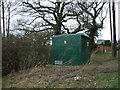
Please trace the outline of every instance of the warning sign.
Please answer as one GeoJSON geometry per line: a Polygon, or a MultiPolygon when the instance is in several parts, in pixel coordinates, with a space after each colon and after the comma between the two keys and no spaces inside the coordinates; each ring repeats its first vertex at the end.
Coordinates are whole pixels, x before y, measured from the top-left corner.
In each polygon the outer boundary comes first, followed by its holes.
{"type": "Polygon", "coordinates": [[[67,41],[64,41],[64,44],[67,44],[67,41]]]}

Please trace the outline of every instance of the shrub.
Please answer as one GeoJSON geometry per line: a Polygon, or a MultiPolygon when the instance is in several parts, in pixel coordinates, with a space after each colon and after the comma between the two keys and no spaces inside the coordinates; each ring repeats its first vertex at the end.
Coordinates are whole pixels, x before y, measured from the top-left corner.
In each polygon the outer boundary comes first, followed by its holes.
{"type": "Polygon", "coordinates": [[[3,38],[2,43],[2,51],[3,55],[2,53],[3,60],[2,62],[3,76],[16,71],[26,69],[33,67],[37,65],[42,65],[50,63],[50,48],[51,48],[49,44],[49,39],[51,34],[41,33],[43,34],[37,33],[32,33],[34,34],[29,34],[28,36],[28,34],[21,37],[16,37],[18,36],[11,35],[8,37],[3,38]]]}

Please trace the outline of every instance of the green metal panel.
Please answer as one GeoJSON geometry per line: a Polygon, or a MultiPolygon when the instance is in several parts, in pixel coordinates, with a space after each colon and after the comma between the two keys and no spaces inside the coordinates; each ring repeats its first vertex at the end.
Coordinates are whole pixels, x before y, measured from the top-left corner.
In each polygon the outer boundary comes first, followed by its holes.
{"type": "Polygon", "coordinates": [[[53,64],[64,65],[81,65],[85,63],[87,60],[88,62],[89,57],[90,56],[88,52],[89,52],[88,46],[87,48],[85,47],[87,46],[84,46],[88,41],[89,40],[88,37],[87,37],[82,34],[68,34],[64,35],[57,35],[52,37],[52,62],[53,64]],[[86,52],[83,52],[83,49],[84,49],[88,49],[84,51],[86,52]],[[82,54],[84,53],[84,55],[82,54]],[[87,54],[88,56],[86,56],[87,54]]]}
{"type": "Polygon", "coordinates": [[[87,37],[83,36],[81,38],[81,46],[82,44],[81,49],[81,53],[82,57],[81,57],[83,61],[84,64],[89,62],[90,58],[90,53],[89,40],[87,37]]]}

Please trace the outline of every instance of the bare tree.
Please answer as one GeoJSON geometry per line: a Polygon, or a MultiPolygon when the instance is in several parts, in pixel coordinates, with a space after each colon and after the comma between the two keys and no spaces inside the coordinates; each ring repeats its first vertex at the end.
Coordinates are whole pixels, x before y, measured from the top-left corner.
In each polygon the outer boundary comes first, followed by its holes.
{"type": "Polygon", "coordinates": [[[0,0],[0,36],[2,31],[1,24],[1,5],[2,7],[1,2],[0,0]]]}
{"type": "MultiPolygon", "coordinates": [[[[34,16],[36,13],[36,16],[30,24],[38,18],[42,18],[42,19],[44,22],[44,24],[40,26],[43,27],[41,26],[46,26],[51,27],[51,29],[55,30],[54,31],[54,34],[58,34],[57,35],[65,32],[61,30],[63,29],[62,28],[68,32],[66,33],[70,33],[68,27],[67,29],[63,23],[65,23],[70,19],[73,17],[77,16],[79,13],[71,13],[68,11],[67,10],[67,9],[69,6],[71,2],[57,2],[49,1],[49,4],[47,5],[45,5],[41,2],[32,2],[34,3],[27,2],[23,2],[23,5],[27,7],[28,8],[30,8],[26,10],[23,12],[28,12],[32,14],[34,13],[34,16]]],[[[49,31],[50,28],[49,28],[48,28],[49,31]]]]}
{"type": "Polygon", "coordinates": [[[3,34],[4,38],[6,35],[9,36],[11,26],[10,28],[11,21],[11,18],[16,15],[17,11],[16,11],[19,6],[19,2],[12,2],[8,1],[10,2],[6,1],[4,2],[2,2],[2,13],[3,27],[3,34]]]}
{"type": "Polygon", "coordinates": [[[95,42],[94,41],[95,37],[99,35],[98,32],[99,30],[103,28],[103,24],[105,23],[103,23],[107,15],[107,9],[105,10],[103,10],[105,5],[105,3],[97,2],[78,2],[78,5],[80,9],[83,9],[81,10],[85,12],[84,13],[78,17],[78,20],[79,24],[81,22],[84,24],[82,25],[85,29],[89,29],[88,30],[86,33],[90,36],[91,40],[91,45],[90,43],[91,47],[91,50],[94,50],[94,44],[95,42]]]}
{"type": "Polygon", "coordinates": [[[111,3],[109,1],[109,11],[110,23],[110,30],[111,34],[110,32],[111,36],[111,43],[112,41],[112,25],[111,12],[111,3]]]}
{"type": "Polygon", "coordinates": [[[11,15],[10,10],[11,6],[11,2],[9,2],[8,7],[8,18],[7,23],[8,21],[7,30],[7,36],[9,36],[10,26],[10,13],[11,15]]]}
{"type": "Polygon", "coordinates": [[[5,37],[5,22],[4,17],[5,19],[4,12],[4,2],[2,2],[2,14],[3,26],[3,37],[5,37]]]}
{"type": "Polygon", "coordinates": [[[38,26],[42,28],[38,30],[36,30],[33,28],[34,29],[29,31],[40,31],[49,30],[53,30],[56,35],[64,33],[65,29],[68,34],[72,33],[76,33],[83,30],[87,29],[89,31],[85,32],[90,36],[91,40],[91,49],[93,49],[95,44],[94,42],[95,36],[96,38],[99,34],[98,33],[99,29],[100,31],[103,27],[104,21],[107,15],[107,10],[104,8],[105,4],[106,3],[98,2],[75,2],[77,3],[65,1],[66,2],[55,2],[48,0],[46,5],[42,2],[23,2],[23,7],[24,5],[22,12],[23,12],[28,15],[30,15],[35,18],[29,23],[27,22],[23,23],[25,24],[21,23],[21,25],[25,27],[19,29],[28,30],[28,26],[29,28],[31,24],[35,22],[36,19],[41,19],[39,20],[43,22],[38,26]],[[71,19],[74,20],[78,23],[78,25],[75,29],[71,31],[64,23],[71,19]]]}

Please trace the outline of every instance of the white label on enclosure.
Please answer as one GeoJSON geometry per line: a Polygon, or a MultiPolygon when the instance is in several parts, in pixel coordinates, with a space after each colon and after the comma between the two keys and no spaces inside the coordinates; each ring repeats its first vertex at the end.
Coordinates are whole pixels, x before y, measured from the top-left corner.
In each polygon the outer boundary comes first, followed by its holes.
{"type": "Polygon", "coordinates": [[[87,42],[87,46],[89,46],[89,42],[87,42]]]}
{"type": "Polygon", "coordinates": [[[63,61],[55,61],[55,64],[62,65],[63,63],[63,61]]]}

